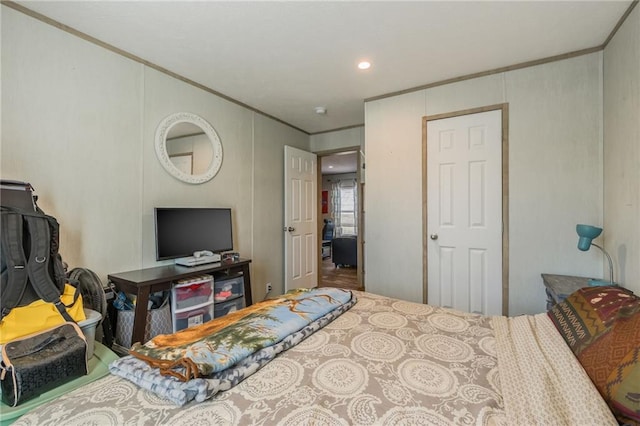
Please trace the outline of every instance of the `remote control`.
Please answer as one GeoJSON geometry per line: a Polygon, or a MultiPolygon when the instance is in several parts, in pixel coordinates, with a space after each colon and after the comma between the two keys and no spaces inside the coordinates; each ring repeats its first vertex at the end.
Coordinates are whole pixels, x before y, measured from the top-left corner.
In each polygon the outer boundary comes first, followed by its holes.
{"type": "Polygon", "coordinates": [[[199,258],[203,256],[213,256],[213,252],[208,250],[204,250],[200,251],[197,251],[193,253],[193,256],[197,258],[199,258]]]}

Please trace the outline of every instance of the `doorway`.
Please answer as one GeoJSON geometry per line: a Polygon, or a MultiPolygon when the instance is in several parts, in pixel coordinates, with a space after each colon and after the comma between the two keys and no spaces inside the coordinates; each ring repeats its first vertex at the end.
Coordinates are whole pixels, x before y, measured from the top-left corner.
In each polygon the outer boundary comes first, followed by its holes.
{"type": "Polygon", "coordinates": [[[423,239],[424,252],[423,256],[424,298],[425,303],[489,315],[508,315],[508,104],[500,104],[481,108],[427,117],[423,119],[423,239]]]}
{"type": "Polygon", "coordinates": [[[319,267],[318,287],[334,287],[358,290],[363,290],[362,236],[363,232],[362,199],[364,188],[360,173],[361,155],[359,147],[328,152],[318,153],[318,177],[319,211],[318,215],[319,267]]]}

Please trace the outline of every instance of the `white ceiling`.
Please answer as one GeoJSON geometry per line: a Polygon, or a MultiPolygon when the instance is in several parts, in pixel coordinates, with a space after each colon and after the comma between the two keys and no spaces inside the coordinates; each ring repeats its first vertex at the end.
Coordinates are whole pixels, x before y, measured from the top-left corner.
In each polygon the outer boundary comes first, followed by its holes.
{"type": "Polygon", "coordinates": [[[348,152],[342,152],[327,156],[322,156],[320,160],[321,162],[321,171],[323,175],[350,173],[355,173],[357,169],[357,153],[353,150],[348,152]]]}
{"type": "Polygon", "coordinates": [[[202,85],[309,133],[315,133],[364,123],[364,100],[386,94],[435,82],[602,45],[632,1],[548,1],[520,1],[334,1],[253,2],[191,1],[18,1],[20,5],[202,85]],[[374,65],[367,71],[359,71],[355,65],[364,58],[374,65]],[[314,110],[319,105],[328,109],[327,115],[317,115],[314,110]]]}

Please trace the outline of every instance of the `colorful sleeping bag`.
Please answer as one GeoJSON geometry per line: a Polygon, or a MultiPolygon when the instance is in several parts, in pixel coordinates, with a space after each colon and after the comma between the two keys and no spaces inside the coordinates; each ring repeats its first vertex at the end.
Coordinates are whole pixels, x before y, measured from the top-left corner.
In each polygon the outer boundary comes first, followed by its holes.
{"type": "Polygon", "coordinates": [[[243,309],[200,325],[167,335],[159,335],[143,345],[137,344],[130,351],[131,355],[115,361],[110,365],[110,371],[181,405],[192,399],[202,401],[210,397],[220,390],[226,390],[251,374],[275,357],[278,353],[296,344],[337,317],[355,304],[355,298],[350,291],[334,288],[295,289],[280,297],[260,302],[243,309]]]}

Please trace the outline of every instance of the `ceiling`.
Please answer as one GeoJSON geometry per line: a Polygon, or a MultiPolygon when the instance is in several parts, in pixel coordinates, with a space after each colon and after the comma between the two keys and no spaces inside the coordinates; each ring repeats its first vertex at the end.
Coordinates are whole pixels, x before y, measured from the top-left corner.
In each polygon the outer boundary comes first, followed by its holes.
{"type": "Polygon", "coordinates": [[[336,174],[351,173],[355,173],[357,169],[357,152],[353,151],[349,151],[320,157],[321,167],[321,171],[322,175],[336,174]]]}
{"type": "Polygon", "coordinates": [[[311,134],[364,124],[364,100],[449,79],[603,45],[632,1],[548,1],[292,1],[288,2],[202,1],[19,1],[17,7],[24,7],[206,87],[233,100],[311,134]],[[364,58],[373,64],[369,70],[361,71],[355,65],[364,58]],[[327,108],[326,115],[315,114],[318,106],[327,108]]]}

